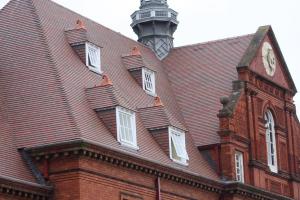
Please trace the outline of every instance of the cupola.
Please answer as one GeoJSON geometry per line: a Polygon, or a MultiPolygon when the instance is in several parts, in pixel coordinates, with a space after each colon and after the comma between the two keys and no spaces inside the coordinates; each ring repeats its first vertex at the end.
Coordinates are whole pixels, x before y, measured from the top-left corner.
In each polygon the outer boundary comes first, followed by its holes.
{"type": "Polygon", "coordinates": [[[138,41],[144,44],[153,50],[158,58],[162,59],[166,57],[173,46],[173,35],[177,28],[178,23],[177,18],[178,13],[170,8],[169,7],[166,0],[141,0],[140,10],[136,11],[131,15],[132,21],[131,27],[138,36],[138,41]]]}

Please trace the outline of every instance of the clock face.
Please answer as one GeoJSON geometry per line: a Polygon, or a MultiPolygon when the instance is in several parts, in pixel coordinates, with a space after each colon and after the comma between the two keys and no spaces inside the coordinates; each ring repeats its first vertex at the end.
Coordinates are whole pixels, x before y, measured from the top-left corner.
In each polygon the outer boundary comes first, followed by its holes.
{"type": "Polygon", "coordinates": [[[270,76],[274,76],[276,69],[276,60],[274,52],[270,43],[266,42],[264,42],[262,49],[262,57],[264,66],[266,70],[266,73],[270,76]]]}

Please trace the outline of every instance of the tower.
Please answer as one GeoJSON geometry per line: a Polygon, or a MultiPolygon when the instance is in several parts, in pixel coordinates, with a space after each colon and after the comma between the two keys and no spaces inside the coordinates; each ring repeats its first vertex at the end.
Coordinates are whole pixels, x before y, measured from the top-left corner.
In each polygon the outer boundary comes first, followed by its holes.
{"type": "Polygon", "coordinates": [[[134,31],[138,36],[138,41],[144,44],[152,49],[160,60],[166,57],[173,46],[173,34],[177,28],[178,23],[177,18],[178,13],[174,10],[170,9],[167,3],[167,0],[141,0],[141,5],[139,10],[134,12],[131,16],[133,21],[131,25],[134,31]]]}

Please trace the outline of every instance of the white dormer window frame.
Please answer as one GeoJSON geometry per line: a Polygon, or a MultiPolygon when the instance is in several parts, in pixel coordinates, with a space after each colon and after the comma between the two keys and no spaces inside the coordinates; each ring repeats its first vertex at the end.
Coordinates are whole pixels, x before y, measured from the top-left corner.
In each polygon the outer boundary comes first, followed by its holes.
{"type": "Polygon", "coordinates": [[[144,67],[142,69],[142,80],[143,90],[148,94],[154,96],[156,96],[156,81],[155,72],[151,70],[144,67]]]}
{"type": "Polygon", "coordinates": [[[187,166],[189,158],[186,147],[185,132],[179,129],[170,126],[168,129],[169,135],[169,152],[171,160],[179,164],[187,166]]]}
{"type": "Polygon", "coordinates": [[[236,181],[243,183],[244,183],[244,164],[243,153],[238,151],[236,151],[235,154],[235,165],[236,177],[236,181]]]}
{"type": "Polygon", "coordinates": [[[118,106],[116,109],[117,138],[118,142],[122,145],[133,149],[138,150],[139,148],[137,144],[136,125],[136,117],[135,112],[132,111],[122,107],[118,106]]]}
{"type": "Polygon", "coordinates": [[[86,65],[89,69],[90,70],[96,73],[100,74],[102,73],[101,68],[101,51],[100,47],[97,46],[91,43],[87,42],[85,44],[86,61],[86,65]]]}
{"type": "Polygon", "coordinates": [[[267,110],[264,116],[265,121],[266,133],[266,138],[267,156],[268,164],[270,171],[275,172],[273,173],[278,173],[277,154],[276,143],[275,124],[274,118],[272,112],[269,110],[267,110]]]}

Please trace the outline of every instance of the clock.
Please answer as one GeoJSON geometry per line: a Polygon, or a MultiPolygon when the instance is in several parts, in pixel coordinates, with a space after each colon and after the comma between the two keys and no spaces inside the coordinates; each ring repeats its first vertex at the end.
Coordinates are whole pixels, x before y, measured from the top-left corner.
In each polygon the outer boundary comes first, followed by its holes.
{"type": "Polygon", "coordinates": [[[270,43],[266,42],[263,43],[262,52],[262,58],[263,62],[266,72],[269,76],[274,76],[276,69],[276,60],[274,52],[272,47],[270,43]]]}

